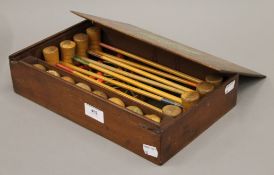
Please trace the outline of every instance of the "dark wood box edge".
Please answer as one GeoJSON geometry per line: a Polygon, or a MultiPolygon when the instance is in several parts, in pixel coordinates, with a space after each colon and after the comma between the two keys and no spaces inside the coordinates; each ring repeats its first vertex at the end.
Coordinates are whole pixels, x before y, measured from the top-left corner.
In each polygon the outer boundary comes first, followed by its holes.
{"type": "MultiPolygon", "coordinates": [[[[58,86],[63,88],[68,86],[64,83],[65,82],[61,83],[55,79],[57,78],[47,75],[47,76],[37,73],[37,71],[29,70],[18,62],[22,59],[28,55],[36,52],[35,48],[39,45],[41,47],[48,44],[44,43],[44,42],[52,39],[57,37],[62,38],[65,32],[73,30],[78,30],[78,25],[87,25],[87,21],[83,21],[46,39],[45,39],[10,56],[10,65],[11,71],[14,90],[17,93],[59,114],[105,137],[126,148],[152,162],[160,165],[164,163],[195,138],[233,107],[236,103],[238,80],[238,75],[231,75],[231,78],[215,91],[214,91],[202,100],[202,103],[207,103],[213,100],[217,95],[223,96],[224,90],[227,82],[235,78],[236,83],[235,90],[232,92],[233,98],[226,100],[230,105],[227,106],[227,108],[221,108],[218,114],[212,116],[210,110],[207,115],[212,117],[201,127],[196,126],[189,130],[198,130],[194,132],[190,131],[186,132],[187,124],[191,126],[198,120],[197,117],[193,117],[194,113],[201,111],[200,107],[196,107],[189,111],[187,115],[183,118],[178,119],[170,125],[164,127],[157,133],[153,132],[147,128],[143,128],[144,136],[149,138],[149,139],[153,140],[153,144],[149,143],[157,148],[159,152],[159,156],[156,158],[146,155],[141,148],[141,141],[134,146],[128,145],[130,141],[129,142],[124,140],[121,142],[114,139],[109,138],[106,134],[99,133],[103,131],[97,131],[93,128],[99,127],[97,125],[91,126],[82,123],[82,119],[78,121],[78,119],[74,119],[75,116],[71,115],[68,117],[64,112],[62,108],[54,103],[49,106],[43,103],[39,102],[43,98],[38,96],[34,97],[30,90],[28,90],[22,86],[27,86],[31,84],[30,82],[26,83],[27,82],[19,82],[23,75],[33,75],[26,79],[28,80],[26,81],[35,80],[39,82],[39,78],[44,77],[47,81],[57,83],[58,86]],[[186,137],[186,133],[189,134],[188,138],[182,138],[185,140],[181,141],[177,146],[170,146],[174,142],[182,137],[186,137]],[[178,132],[176,137],[172,135],[177,128],[181,132],[178,132]],[[25,71],[29,73],[25,74],[19,71],[25,71]],[[140,146],[137,149],[136,146],[140,146]],[[36,73],[37,75],[33,74],[36,73]]],[[[142,127],[135,125],[138,132],[142,127]]],[[[73,92],[82,92],[78,89],[74,89],[73,92]]],[[[123,115],[126,118],[131,114],[129,113],[123,115]]],[[[37,89],[32,90],[38,94],[37,89]]],[[[131,124],[133,122],[128,119],[128,120],[131,124]]],[[[136,132],[135,135],[139,135],[136,132]]],[[[55,93],[52,91],[53,95],[55,93]]],[[[88,124],[90,121],[88,119],[88,124]]]]}

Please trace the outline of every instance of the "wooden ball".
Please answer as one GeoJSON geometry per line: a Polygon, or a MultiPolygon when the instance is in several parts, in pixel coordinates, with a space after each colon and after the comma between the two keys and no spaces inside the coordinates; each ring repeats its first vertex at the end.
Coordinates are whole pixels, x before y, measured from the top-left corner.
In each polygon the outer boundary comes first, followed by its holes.
{"type": "Polygon", "coordinates": [[[120,106],[125,107],[125,103],[120,99],[115,97],[113,97],[109,98],[110,101],[120,106]]]}
{"type": "Polygon", "coordinates": [[[143,111],[137,106],[130,106],[126,107],[126,108],[138,114],[143,115],[143,111]]]}
{"type": "Polygon", "coordinates": [[[144,116],[158,123],[162,122],[161,121],[161,118],[158,116],[154,114],[147,114],[144,116]]]}
{"type": "Polygon", "coordinates": [[[47,72],[52,75],[57,76],[55,77],[60,77],[60,75],[57,71],[53,70],[48,70],[47,72]]]}
{"type": "Polygon", "coordinates": [[[105,99],[109,98],[108,97],[106,94],[106,93],[103,92],[98,90],[94,90],[93,93],[105,99]]]}
{"type": "Polygon", "coordinates": [[[46,69],[43,65],[39,64],[33,64],[33,66],[43,71],[46,71],[46,69]]]}
{"type": "Polygon", "coordinates": [[[206,82],[213,84],[215,87],[220,85],[222,83],[223,79],[223,77],[219,75],[215,74],[209,74],[211,75],[207,75],[205,78],[206,82]]]}
{"type": "Polygon", "coordinates": [[[163,114],[164,114],[171,117],[175,117],[179,115],[182,111],[180,107],[173,105],[167,105],[162,108],[163,114]]]}
{"type": "Polygon", "coordinates": [[[75,82],[71,77],[67,76],[60,77],[62,78],[62,79],[70,83],[75,84],[75,82]]]}
{"type": "Polygon", "coordinates": [[[89,87],[90,86],[84,83],[79,82],[79,83],[76,84],[76,86],[78,86],[90,92],[91,92],[91,88],[89,87]]]}
{"type": "Polygon", "coordinates": [[[199,84],[198,84],[196,88],[196,90],[200,93],[198,94],[204,95],[209,93],[213,91],[214,89],[214,85],[211,84],[207,82],[203,82],[199,84]]]}

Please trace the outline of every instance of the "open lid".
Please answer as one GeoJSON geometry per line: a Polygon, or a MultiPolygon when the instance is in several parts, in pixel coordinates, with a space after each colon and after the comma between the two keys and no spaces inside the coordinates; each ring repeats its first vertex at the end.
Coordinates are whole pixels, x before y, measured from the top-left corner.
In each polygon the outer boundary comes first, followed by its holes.
{"type": "Polygon", "coordinates": [[[238,65],[217,57],[201,51],[179,43],[166,38],[160,36],[148,31],[135,26],[129,24],[103,18],[95,16],[74,11],[72,13],[89,20],[112,29],[123,33],[129,36],[169,51],[205,66],[213,69],[222,73],[238,73],[243,76],[252,77],[260,77],[262,78],[266,76],[238,65]]]}

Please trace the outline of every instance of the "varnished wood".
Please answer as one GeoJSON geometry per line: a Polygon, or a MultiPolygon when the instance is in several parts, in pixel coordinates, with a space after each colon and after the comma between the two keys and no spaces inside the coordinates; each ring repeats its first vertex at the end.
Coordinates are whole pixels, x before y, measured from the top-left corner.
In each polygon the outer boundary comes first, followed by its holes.
{"type": "MultiPolygon", "coordinates": [[[[238,81],[238,74],[221,74],[224,78],[224,82],[213,91],[203,97],[187,111],[180,114],[175,118],[171,118],[148,108],[131,100],[118,95],[104,88],[80,78],[69,74],[58,68],[46,64],[42,59],[42,49],[48,46],[53,45],[58,46],[61,41],[72,38],[76,33],[85,32],[86,28],[93,26],[88,20],[75,25],[18,52],[10,56],[10,65],[14,91],[19,94],[45,107],[114,142],[150,161],[160,165],[164,163],[194,139],[234,106],[236,102],[238,81]],[[71,76],[76,82],[83,82],[89,85],[92,90],[99,90],[105,92],[108,97],[119,97],[128,106],[138,106],[146,114],[155,114],[161,117],[161,123],[154,122],[153,120],[137,114],[126,108],[120,107],[101,97],[91,92],[86,91],[58,77],[53,76],[31,65],[36,63],[42,64],[48,69],[56,70],[63,76],[71,76]],[[103,111],[104,111],[105,123],[103,124],[85,115],[83,104],[87,103],[103,111]],[[158,157],[153,157],[146,154],[143,149],[143,144],[154,146],[158,152],[158,157]],[[227,85],[233,81],[236,81],[234,89],[227,94],[224,93],[227,85]]],[[[135,39],[129,36],[114,30],[109,27],[100,25],[102,32],[102,41],[106,43],[141,56],[145,58],[151,58],[152,61],[176,70],[181,71],[204,80],[205,75],[218,73],[212,69],[186,59],[166,50],[135,39]]]]}

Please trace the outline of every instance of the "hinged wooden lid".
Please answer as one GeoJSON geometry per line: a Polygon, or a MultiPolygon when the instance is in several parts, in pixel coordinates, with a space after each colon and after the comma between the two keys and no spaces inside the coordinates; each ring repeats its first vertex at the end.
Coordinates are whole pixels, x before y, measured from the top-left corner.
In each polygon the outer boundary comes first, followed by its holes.
{"type": "Polygon", "coordinates": [[[169,51],[193,61],[205,66],[209,67],[217,71],[224,73],[238,73],[243,76],[254,77],[266,77],[259,73],[243,67],[225,60],[209,54],[201,51],[179,43],[166,38],[160,36],[148,31],[135,26],[129,24],[103,18],[95,16],[74,11],[72,13],[89,20],[112,29],[123,33],[127,35],[143,41],[169,51]]]}

